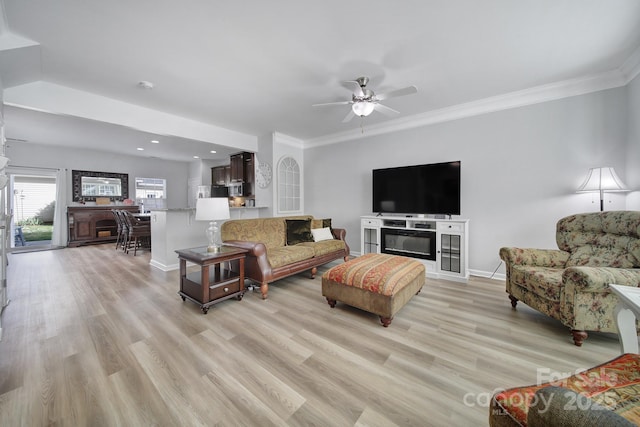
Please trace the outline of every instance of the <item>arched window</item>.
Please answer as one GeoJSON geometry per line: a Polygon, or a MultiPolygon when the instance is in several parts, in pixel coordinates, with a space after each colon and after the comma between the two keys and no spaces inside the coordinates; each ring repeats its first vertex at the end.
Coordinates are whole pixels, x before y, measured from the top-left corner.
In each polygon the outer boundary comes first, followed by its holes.
{"type": "Polygon", "coordinates": [[[278,169],[278,212],[295,212],[300,211],[301,189],[300,167],[294,158],[290,157],[285,157],[279,162],[278,169]]]}

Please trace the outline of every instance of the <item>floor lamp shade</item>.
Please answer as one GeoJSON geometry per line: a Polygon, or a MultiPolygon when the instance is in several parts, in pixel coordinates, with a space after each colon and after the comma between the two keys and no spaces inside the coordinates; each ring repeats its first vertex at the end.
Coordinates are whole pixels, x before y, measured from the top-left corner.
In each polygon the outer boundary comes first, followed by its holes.
{"type": "Polygon", "coordinates": [[[604,203],[604,192],[627,192],[629,190],[616,173],[613,167],[598,167],[590,169],[585,180],[582,185],[578,188],[577,192],[598,192],[600,195],[600,211],[603,211],[604,203]]]}
{"type": "Polygon", "coordinates": [[[228,198],[198,198],[196,202],[196,214],[195,219],[201,221],[210,221],[209,225],[205,232],[208,242],[208,252],[219,252],[222,244],[221,243],[219,228],[216,221],[229,219],[230,215],[228,198]]]}

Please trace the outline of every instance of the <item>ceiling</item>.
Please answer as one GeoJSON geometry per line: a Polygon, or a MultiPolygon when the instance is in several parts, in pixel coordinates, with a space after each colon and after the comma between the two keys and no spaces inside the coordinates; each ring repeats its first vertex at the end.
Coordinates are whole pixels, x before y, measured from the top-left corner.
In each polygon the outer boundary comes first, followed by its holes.
{"type": "Polygon", "coordinates": [[[8,94],[34,82],[43,82],[148,109],[246,135],[263,136],[276,131],[307,142],[408,118],[450,107],[551,84],[622,70],[640,48],[640,2],[636,0],[401,0],[329,0],[310,2],[295,0],[248,1],[158,0],[55,0],[0,0],[4,10],[4,22],[0,24],[0,75],[5,91],[5,127],[8,140],[72,146],[187,161],[198,155],[202,158],[221,158],[238,149],[221,137],[212,141],[186,135],[148,131],[154,128],[109,120],[41,108],[36,90],[28,102],[14,103],[8,94]],[[410,85],[418,86],[418,94],[386,100],[384,104],[401,112],[397,120],[375,112],[371,116],[342,123],[350,106],[315,107],[311,104],[349,100],[352,92],[341,83],[363,75],[370,77],[369,87],[379,94],[410,85]],[[143,80],[154,83],[152,91],[140,88],[137,83],[143,80]],[[150,145],[150,139],[159,139],[162,143],[150,145]]]}

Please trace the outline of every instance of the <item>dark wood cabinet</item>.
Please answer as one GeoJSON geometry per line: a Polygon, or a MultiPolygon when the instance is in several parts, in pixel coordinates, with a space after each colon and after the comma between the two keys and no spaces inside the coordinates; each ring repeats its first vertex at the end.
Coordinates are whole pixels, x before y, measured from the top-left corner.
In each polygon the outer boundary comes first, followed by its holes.
{"type": "Polygon", "coordinates": [[[230,156],[230,165],[226,166],[212,167],[212,185],[224,185],[228,186],[232,184],[242,184],[242,195],[246,197],[254,196],[255,170],[255,157],[254,153],[248,152],[242,152],[230,156]]]}
{"type": "Polygon", "coordinates": [[[253,190],[252,188],[255,181],[255,166],[254,161],[255,158],[253,153],[245,153],[250,155],[244,156],[244,182],[251,185],[251,194],[253,194],[253,190]]]}
{"type": "Polygon", "coordinates": [[[254,169],[254,153],[248,152],[242,152],[230,156],[230,181],[232,182],[253,183],[255,174],[254,169]]]}
{"type": "Polygon", "coordinates": [[[225,166],[212,167],[212,185],[228,185],[230,180],[230,166],[229,165],[225,166]]]}
{"type": "Polygon", "coordinates": [[[235,183],[239,183],[244,182],[244,153],[238,153],[230,156],[230,181],[235,183]]]}
{"type": "Polygon", "coordinates": [[[123,210],[128,210],[132,212],[138,212],[138,206],[75,206],[67,208],[67,215],[69,231],[68,240],[68,247],[75,247],[90,244],[113,242],[117,239],[117,225],[112,210],[115,208],[123,210]]]}

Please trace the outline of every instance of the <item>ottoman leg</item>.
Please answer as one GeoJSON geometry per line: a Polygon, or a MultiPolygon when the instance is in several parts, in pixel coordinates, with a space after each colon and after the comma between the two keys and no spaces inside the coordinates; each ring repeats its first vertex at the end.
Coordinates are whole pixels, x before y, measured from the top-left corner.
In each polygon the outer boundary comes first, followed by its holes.
{"type": "Polygon", "coordinates": [[[386,317],[380,316],[381,324],[382,322],[383,327],[387,327],[391,324],[393,317],[386,317]]]}
{"type": "Polygon", "coordinates": [[[267,299],[268,289],[268,283],[266,282],[262,282],[264,283],[261,283],[260,287],[262,298],[263,300],[267,299]]]}
{"type": "Polygon", "coordinates": [[[310,278],[313,279],[314,279],[317,272],[317,268],[315,267],[313,267],[310,271],[310,278]]]}
{"type": "Polygon", "coordinates": [[[327,303],[329,304],[331,308],[334,308],[336,304],[336,300],[334,299],[328,298],[327,296],[326,300],[327,298],[327,303]]]}

